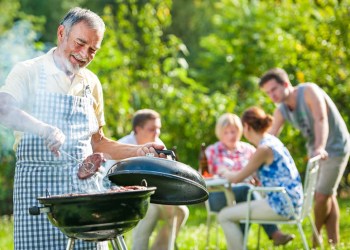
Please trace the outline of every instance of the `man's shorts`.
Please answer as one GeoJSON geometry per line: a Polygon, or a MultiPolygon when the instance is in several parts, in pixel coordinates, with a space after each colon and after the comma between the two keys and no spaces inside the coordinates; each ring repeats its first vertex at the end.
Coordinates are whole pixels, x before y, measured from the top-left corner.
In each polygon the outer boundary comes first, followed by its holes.
{"type": "Polygon", "coordinates": [[[349,152],[347,155],[328,158],[327,160],[320,160],[320,167],[319,174],[316,187],[316,192],[326,195],[336,195],[338,187],[347,165],[349,157],[349,152]]]}

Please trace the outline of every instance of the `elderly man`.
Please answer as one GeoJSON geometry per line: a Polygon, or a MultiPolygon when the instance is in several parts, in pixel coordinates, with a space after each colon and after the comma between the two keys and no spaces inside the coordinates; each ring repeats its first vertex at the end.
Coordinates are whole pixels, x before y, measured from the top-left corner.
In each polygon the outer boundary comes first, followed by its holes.
{"type": "MultiPolygon", "coordinates": [[[[105,29],[104,23],[98,15],[89,10],[78,8],[73,8],[66,15],[58,27],[57,34],[58,46],[42,56],[26,61],[17,64],[10,73],[5,84],[0,90],[0,121],[6,126],[15,130],[16,169],[14,187],[14,199],[15,249],[37,250],[42,249],[65,249],[67,238],[56,228],[50,224],[45,215],[33,218],[28,213],[28,207],[37,204],[36,197],[45,196],[45,189],[53,195],[75,192],[73,182],[76,177],[77,165],[72,157],[81,161],[93,153],[98,152],[106,154],[113,159],[121,159],[134,156],[141,156],[150,152],[158,156],[155,149],[163,149],[163,145],[152,143],[141,145],[125,145],[109,139],[104,136],[102,128],[105,124],[104,116],[102,88],[97,76],[85,68],[94,58],[101,45],[105,29]]],[[[96,243],[78,242],[75,246],[80,249],[96,249],[96,243]]]]}

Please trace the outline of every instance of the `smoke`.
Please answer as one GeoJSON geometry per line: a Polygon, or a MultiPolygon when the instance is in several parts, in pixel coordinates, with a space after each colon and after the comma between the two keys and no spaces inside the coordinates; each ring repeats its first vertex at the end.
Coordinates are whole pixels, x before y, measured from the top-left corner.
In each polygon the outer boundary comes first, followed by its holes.
{"type": "Polygon", "coordinates": [[[26,60],[43,54],[43,51],[40,51],[35,48],[35,41],[37,41],[39,34],[33,30],[32,24],[27,21],[22,20],[15,23],[12,28],[0,36],[0,58],[3,60],[0,60],[0,87],[4,84],[7,76],[14,64],[20,61],[26,60]]]}
{"type": "MultiPolygon", "coordinates": [[[[31,23],[27,21],[22,20],[15,23],[12,28],[4,33],[0,37],[0,87],[5,83],[5,79],[12,68],[17,62],[29,59],[43,54],[43,51],[39,51],[35,49],[35,42],[38,39],[39,35],[34,31],[31,23]]],[[[13,142],[14,140],[13,135],[11,130],[4,127],[0,125],[0,152],[6,152],[12,149],[13,142]]]]}
{"type": "Polygon", "coordinates": [[[2,155],[6,155],[11,149],[12,151],[12,147],[14,139],[13,135],[10,130],[0,125],[0,156],[2,155]]]}
{"type": "MultiPolygon", "coordinates": [[[[103,166],[101,166],[97,172],[92,176],[86,179],[81,179],[77,178],[73,179],[73,191],[79,193],[103,193],[111,189],[113,185],[114,186],[110,180],[109,180],[107,175],[108,169],[103,166]]],[[[75,176],[77,175],[75,172],[75,176]]]]}

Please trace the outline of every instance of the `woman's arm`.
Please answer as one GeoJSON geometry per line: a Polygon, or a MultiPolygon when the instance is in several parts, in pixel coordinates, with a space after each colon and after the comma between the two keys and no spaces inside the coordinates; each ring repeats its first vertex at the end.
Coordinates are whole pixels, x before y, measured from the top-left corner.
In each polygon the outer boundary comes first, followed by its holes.
{"type": "Polygon", "coordinates": [[[245,167],[237,173],[233,173],[229,171],[222,170],[222,173],[219,174],[226,178],[231,182],[234,183],[238,183],[242,181],[246,178],[250,176],[256,171],[264,164],[268,164],[272,162],[273,160],[273,153],[271,149],[269,147],[265,146],[259,146],[255,152],[250,159],[246,167],[245,167]]]}

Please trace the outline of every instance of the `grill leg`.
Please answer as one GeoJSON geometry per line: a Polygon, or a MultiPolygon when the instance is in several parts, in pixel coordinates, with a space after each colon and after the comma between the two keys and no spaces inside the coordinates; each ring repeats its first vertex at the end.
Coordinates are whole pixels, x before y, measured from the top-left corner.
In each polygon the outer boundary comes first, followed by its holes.
{"type": "Polygon", "coordinates": [[[118,235],[116,239],[112,239],[111,242],[113,249],[114,250],[127,250],[127,248],[126,244],[122,235],[118,235]]]}
{"type": "Polygon", "coordinates": [[[66,250],[73,250],[74,248],[74,242],[75,240],[71,238],[69,238],[68,241],[66,248],[66,250]]]}

